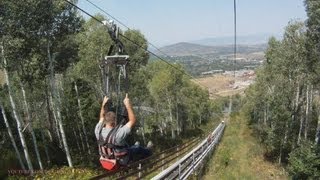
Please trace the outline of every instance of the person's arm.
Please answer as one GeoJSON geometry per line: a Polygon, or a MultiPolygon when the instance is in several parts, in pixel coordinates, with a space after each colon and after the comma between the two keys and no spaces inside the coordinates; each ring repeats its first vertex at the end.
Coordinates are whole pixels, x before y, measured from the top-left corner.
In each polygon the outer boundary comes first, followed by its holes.
{"type": "Polygon", "coordinates": [[[125,98],[124,101],[123,101],[128,113],[128,117],[129,121],[126,124],[130,129],[135,125],[136,121],[136,119],[133,111],[132,106],[128,97],[128,95],[127,93],[125,98]]]}
{"type": "Polygon", "coordinates": [[[108,100],[107,96],[104,96],[104,97],[101,108],[100,113],[99,121],[102,121],[104,118],[104,116],[106,112],[105,113],[105,108],[104,107],[108,100]]]}

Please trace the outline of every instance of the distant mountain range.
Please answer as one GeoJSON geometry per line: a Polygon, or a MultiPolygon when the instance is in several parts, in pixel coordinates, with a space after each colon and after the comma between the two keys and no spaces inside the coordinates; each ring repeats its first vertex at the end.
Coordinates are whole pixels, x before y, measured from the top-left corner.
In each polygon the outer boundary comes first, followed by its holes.
{"type": "Polygon", "coordinates": [[[207,46],[196,44],[184,42],[179,42],[181,43],[178,43],[162,47],[163,48],[160,48],[161,51],[171,56],[185,56],[197,54],[205,54],[217,52],[215,48],[211,46],[207,46]]]}
{"type": "MultiPolygon", "coordinates": [[[[281,37],[280,35],[268,34],[259,34],[255,35],[237,36],[237,44],[248,45],[260,44],[264,44],[268,42],[268,39],[272,36],[277,37],[275,38],[280,39],[281,37]]],[[[225,37],[207,38],[199,40],[191,41],[189,42],[191,43],[198,44],[202,45],[213,46],[227,45],[234,44],[234,37],[232,36],[227,36],[229,37],[225,37]]]]}
{"type": "MultiPolygon", "coordinates": [[[[234,36],[226,37],[208,38],[187,42],[181,42],[161,47],[160,50],[166,54],[172,56],[179,56],[202,55],[206,54],[217,55],[225,55],[232,54],[234,50],[234,36]]],[[[237,53],[242,54],[258,53],[261,54],[266,50],[267,46],[268,39],[272,36],[276,37],[277,39],[281,39],[281,35],[263,34],[254,35],[240,36],[237,37],[237,53]]],[[[151,48],[149,49],[155,52],[159,55],[164,55],[151,48]]]]}
{"type": "MultiPolygon", "coordinates": [[[[159,49],[166,54],[172,56],[182,56],[201,55],[208,54],[225,55],[232,54],[234,50],[234,46],[232,45],[231,45],[209,46],[191,43],[183,42],[179,42],[181,43],[178,43],[162,47],[162,48],[159,49]]],[[[257,44],[255,45],[237,45],[237,52],[245,54],[257,52],[262,52],[266,49],[267,45],[265,44],[257,44]]],[[[157,53],[161,56],[163,54],[157,53]]]]}

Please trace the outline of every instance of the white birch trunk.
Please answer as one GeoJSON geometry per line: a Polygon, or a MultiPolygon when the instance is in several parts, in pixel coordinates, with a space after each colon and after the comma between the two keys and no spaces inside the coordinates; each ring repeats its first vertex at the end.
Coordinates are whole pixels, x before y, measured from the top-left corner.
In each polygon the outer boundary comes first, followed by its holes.
{"type": "MultiPolygon", "coordinates": [[[[299,98],[300,90],[299,86],[298,85],[297,90],[296,101],[294,107],[294,112],[292,116],[292,122],[296,119],[296,115],[298,112],[299,101],[300,97],[299,98]]],[[[302,115],[300,118],[300,124],[298,137],[297,144],[299,145],[301,141],[301,137],[303,125],[303,122],[304,120],[302,115]]],[[[303,103],[301,106],[301,109],[303,109],[303,103]]]]}
{"type": "Polygon", "coordinates": [[[307,103],[306,107],[305,122],[304,137],[306,139],[307,139],[309,127],[309,123],[310,111],[312,107],[312,85],[308,85],[307,88],[307,99],[306,103],[307,103]]]}
{"type": "Polygon", "coordinates": [[[141,129],[140,127],[143,140],[143,143],[146,144],[145,131],[145,118],[144,113],[140,113],[142,112],[141,107],[141,105],[139,105],[138,108],[138,114],[141,119],[140,123],[141,125],[141,129]]]}
{"type": "Polygon", "coordinates": [[[6,117],[5,110],[1,102],[0,103],[0,107],[4,120],[9,136],[15,151],[16,155],[17,158],[19,162],[22,169],[24,170],[26,169],[24,164],[21,158],[21,156],[17,146],[15,142],[14,137],[11,130],[9,123],[6,117]]]}
{"type": "Polygon", "coordinates": [[[281,143],[279,155],[278,164],[281,165],[282,159],[282,155],[283,145],[281,141],[281,143]]]}
{"type": "Polygon", "coordinates": [[[49,61],[51,78],[51,87],[53,98],[53,104],[55,108],[54,111],[56,111],[57,118],[58,122],[59,128],[61,135],[64,148],[68,163],[69,167],[73,167],[73,166],[70,153],[65,134],[62,122],[61,115],[59,98],[59,92],[56,91],[55,79],[54,72],[53,64],[54,58],[51,57],[50,46],[50,44],[48,40],[47,53],[49,61]]]}
{"type": "MultiPolygon", "coordinates": [[[[50,165],[51,162],[48,149],[46,144],[44,144],[44,147],[47,160],[47,165],[50,165]]],[[[41,134],[42,142],[45,143],[46,142],[43,130],[41,130],[41,134]]]]}
{"type": "MultiPolygon", "coordinates": [[[[48,149],[47,144],[47,142],[45,138],[45,129],[43,120],[42,122],[41,122],[39,117],[37,113],[35,115],[37,119],[38,122],[40,122],[41,129],[40,133],[41,131],[41,138],[44,148],[46,156],[47,162],[47,166],[49,166],[51,162],[48,149]]],[[[52,142],[52,138],[51,134],[49,130],[46,131],[48,131],[48,135],[50,139],[51,143],[52,142]]],[[[47,118],[49,119],[49,114],[47,118]]]]}
{"type": "Polygon", "coordinates": [[[141,129],[142,139],[143,139],[143,143],[146,144],[145,130],[144,125],[143,125],[141,129]]]}
{"type": "Polygon", "coordinates": [[[300,145],[302,132],[303,130],[304,117],[303,114],[300,118],[300,125],[298,137],[297,144],[300,145]]]}
{"type": "MultiPolygon", "coordinates": [[[[62,122],[61,110],[60,109],[61,105],[61,101],[60,94],[58,89],[55,89],[57,87],[55,84],[54,89],[54,91],[56,95],[54,105],[55,103],[57,113],[57,117],[59,126],[59,128],[61,135],[62,140],[65,152],[67,157],[67,162],[68,160],[69,167],[73,167],[73,166],[69,149],[67,142],[66,137],[64,130],[64,128],[62,122]]],[[[54,82],[55,80],[57,78],[54,78],[54,82]]]]}
{"type": "Polygon", "coordinates": [[[56,106],[58,105],[56,104],[55,81],[54,68],[53,61],[54,61],[52,57],[51,56],[50,47],[50,43],[48,40],[47,49],[47,53],[49,62],[50,74],[50,78],[49,82],[50,82],[51,91],[49,91],[50,103],[52,107],[51,107],[53,114],[55,120],[56,132],[58,139],[60,148],[64,147],[63,146],[61,134],[60,135],[59,123],[56,106]]]}
{"type": "MultiPolygon", "coordinates": [[[[74,126],[72,128],[74,136],[76,140],[76,145],[77,143],[78,150],[80,153],[85,152],[85,149],[82,136],[81,131],[79,125],[78,121],[77,123],[76,121],[75,123],[78,128],[79,134],[79,136],[77,136],[77,132],[74,126]],[[82,146],[82,150],[79,142],[79,138],[78,138],[80,135],[80,139],[82,146]]],[[[69,110],[68,107],[64,107],[66,108],[66,113],[69,114],[69,110]]],[[[64,90],[63,85],[61,85],[61,89],[63,94],[64,90]]],[[[81,157],[82,159],[82,156],[81,157]]]]}
{"type": "Polygon", "coordinates": [[[62,138],[62,140],[64,147],[65,152],[67,157],[67,162],[68,160],[69,167],[73,167],[73,166],[70,153],[69,150],[69,149],[66,138],[63,125],[62,122],[60,111],[59,104],[57,107],[58,120],[59,122],[59,127],[62,138]]]}
{"type": "Polygon", "coordinates": [[[33,143],[34,145],[34,149],[36,153],[36,155],[40,169],[43,170],[43,167],[40,154],[39,151],[36,137],[34,132],[33,129],[32,123],[33,123],[31,119],[29,108],[26,98],[26,95],[23,83],[20,83],[23,96],[23,100],[25,108],[26,118],[28,119],[26,120],[29,124],[30,123],[28,127],[31,134],[33,143]]]}
{"type": "Polygon", "coordinates": [[[282,162],[282,158],[283,148],[287,143],[288,139],[288,121],[287,123],[286,121],[285,126],[284,138],[280,146],[280,148],[279,160],[278,162],[280,166],[282,162]]]}
{"type": "Polygon", "coordinates": [[[1,49],[1,53],[3,58],[4,66],[3,70],[4,70],[5,77],[6,83],[8,87],[8,92],[11,105],[15,120],[16,120],[17,126],[18,131],[20,139],[24,152],[28,167],[31,173],[32,175],[33,173],[33,168],[30,157],[29,155],[27,146],[25,140],[22,130],[23,129],[22,126],[21,121],[18,116],[15,103],[14,103],[11,91],[11,88],[8,73],[6,68],[7,64],[6,59],[4,55],[4,48],[2,44],[1,49]]]}
{"type": "Polygon", "coordinates": [[[161,124],[162,124],[162,123],[157,127],[159,127],[161,137],[162,136],[163,138],[164,134],[163,129],[161,124]]]}
{"type": "Polygon", "coordinates": [[[159,105],[160,104],[156,103],[156,111],[155,116],[156,122],[159,122],[160,120],[160,123],[158,123],[158,127],[160,131],[160,135],[163,136],[164,136],[163,123],[163,118],[161,118],[159,119],[160,114],[160,110],[159,105]]]}
{"type": "MultiPolygon", "coordinates": [[[[177,135],[180,136],[181,129],[180,125],[181,127],[181,123],[179,119],[179,114],[178,103],[176,103],[176,114],[177,126],[176,131],[177,129],[177,135]]],[[[200,122],[201,124],[201,119],[200,122]]]]}
{"type": "Polygon", "coordinates": [[[320,144],[320,115],[318,116],[317,129],[315,137],[315,142],[316,144],[320,144]]]}
{"type": "Polygon", "coordinates": [[[55,105],[53,101],[53,98],[51,93],[49,93],[50,105],[51,107],[54,120],[55,128],[55,132],[58,139],[60,149],[61,148],[63,148],[63,145],[61,135],[59,129],[59,124],[58,117],[56,113],[55,105]]]}
{"type": "Polygon", "coordinates": [[[85,152],[85,147],[83,137],[81,131],[81,127],[80,129],[79,123],[76,123],[76,124],[79,134],[82,147],[82,151],[85,152]]]}
{"type": "MultiPolygon", "coordinates": [[[[315,144],[316,144],[320,145],[320,113],[318,116],[318,120],[317,125],[315,137],[315,144]]],[[[318,112],[320,112],[320,108],[318,108],[318,112]]]]}
{"type": "Polygon", "coordinates": [[[169,112],[169,116],[171,124],[171,135],[172,139],[175,139],[174,124],[173,120],[172,105],[171,101],[168,97],[169,112]]]}
{"type": "Polygon", "coordinates": [[[81,105],[81,101],[79,95],[77,84],[78,83],[74,82],[74,86],[76,93],[78,105],[79,112],[79,116],[81,120],[82,128],[84,135],[86,144],[88,151],[89,156],[91,154],[90,147],[88,140],[87,132],[85,128],[84,119],[82,113],[81,105]]]}
{"type": "Polygon", "coordinates": [[[78,137],[74,128],[73,126],[72,128],[73,132],[75,140],[76,140],[76,143],[78,148],[78,152],[81,152],[81,148],[78,140],[78,137]]]}
{"type": "Polygon", "coordinates": [[[46,112],[45,114],[48,121],[49,126],[48,128],[50,132],[51,130],[50,134],[55,131],[55,127],[54,129],[55,124],[53,115],[53,110],[51,108],[51,96],[49,92],[49,88],[47,87],[45,91],[46,91],[46,97],[45,101],[46,105],[45,104],[46,108],[46,112]]]}
{"type": "MultiPolygon", "coordinates": [[[[41,138],[44,145],[45,152],[47,161],[47,165],[48,167],[51,163],[51,160],[49,154],[48,148],[47,146],[48,144],[45,137],[45,131],[47,131],[48,132],[49,140],[51,143],[53,140],[50,130],[52,129],[52,124],[50,118],[51,118],[50,113],[51,113],[50,108],[48,93],[47,88],[46,90],[46,97],[45,101],[46,105],[45,104],[47,113],[43,112],[46,117],[48,121],[49,127],[48,129],[45,128],[44,123],[41,123],[41,128],[42,126],[41,133],[41,138]]],[[[36,112],[36,116],[39,122],[39,117],[37,113],[36,112]]],[[[41,113],[40,115],[42,115],[41,113]]]]}
{"type": "MultiPolygon", "coordinates": [[[[294,101],[293,99],[293,112],[291,116],[291,124],[293,124],[297,118],[297,113],[299,104],[300,94],[300,89],[299,84],[298,82],[296,93],[296,97],[294,101]]],[[[295,143],[292,143],[292,149],[294,149],[295,145],[295,143]]],[[[298,137],[297,144],[299,144],[300,143],[299,136],[298,137]]],[[[301,123],[300,126],[301,128],[301,123]]],[[[300,133],[300,128],[299,131],[300,133]]]]}

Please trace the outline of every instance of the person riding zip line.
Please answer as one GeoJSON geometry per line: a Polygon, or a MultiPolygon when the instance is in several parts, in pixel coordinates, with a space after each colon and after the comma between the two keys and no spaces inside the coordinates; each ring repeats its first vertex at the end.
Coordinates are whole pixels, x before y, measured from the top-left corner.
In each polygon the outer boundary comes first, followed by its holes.
{"type": "Polygon", "coordinates": [[[105,110],[105,106],[108,101],[108,97],[104,97],[101,108],[99,121],[95,128],[95,134],[98,142],[102,137],[104,141],[108,141],[108,139],[113,139],[114,151],[120,154],[123,153],[125,155],[118,159],[121,165],[126,165],[129,161],[133,161],[145,158],[152,155],[151,147],[153,142],[149,142],[146,148],[140,146],[137,141],[134,146],[127,146],[126,139],[129,134],[136,123],[136,118],[132,108],[128,94],[127,93],[123,102],[127,110],[128,116],[128,121],[125,125],[121,126],[117,126],[116,116],[115,112],[105,110]]]}

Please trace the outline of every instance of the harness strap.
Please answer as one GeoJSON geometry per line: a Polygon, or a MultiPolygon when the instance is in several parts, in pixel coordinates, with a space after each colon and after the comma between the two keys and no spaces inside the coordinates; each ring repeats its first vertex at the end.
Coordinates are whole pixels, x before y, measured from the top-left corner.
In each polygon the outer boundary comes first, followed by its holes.
{"type": "Polygon", "coordinates": [[[102,134],[103,124],[100,128],[99,133],[98,146],[99,144],[99,152],[100,156],[108,155],[108,154],[103,147],[106,143],[105,143],[106,141],[110,136],[115,129],[116,128],[111,129],[111,130],[108,134],[106,139],[103,138],[102,134]]]}
{"type": "Polygon", "coordinates": [[[115,152],[115,148],[121,149],[125,147],[126,146],[119,146],[115,145],[115,140],[116,134],[120,127],[120,125],[117,125],[115,128],[111,129],[106,138],[106,139],[103,138],[102,133],[103,126],[102,125],[99,131],[99,137],[98,141],[99,147],[99,152],[100,156],[104,157],[107,156],[107,158],[115,158],[119,156],[123,156],[127,154],[127,152],[115,152]]]}
{"type": "MultiPolygon", "coordinates": [[[[110,144],[114,145],[114,140],[116,133],[118,129],[117,127],[115,128],[113,128],[109,133],[107,138],[106,139],[107,143],[110,144]]],[[[107,149],[108,155],[112,157],[113,155],[114,157],[114,148],[112,147],[108,148],[107,149]]]]}

